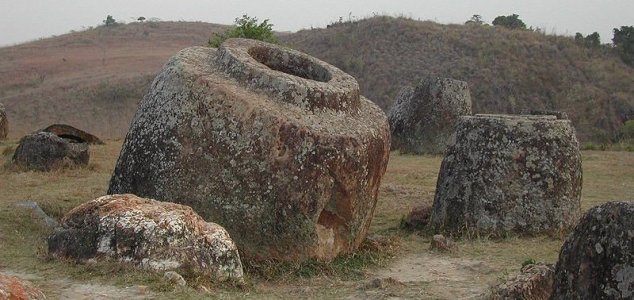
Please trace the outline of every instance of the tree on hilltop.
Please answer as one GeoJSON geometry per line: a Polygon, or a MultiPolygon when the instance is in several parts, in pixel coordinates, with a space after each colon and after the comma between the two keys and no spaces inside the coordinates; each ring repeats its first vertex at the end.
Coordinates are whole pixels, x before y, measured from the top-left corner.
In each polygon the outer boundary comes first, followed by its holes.
{"type": "Polygon", "coordinates": [[[585,46],[591,48],[595,47],[599,47],[601,45],[600,40],[600,36],[598,32],[595,32],[584,37],[581,33],[577,32],[574,39],[577,44],[585,46]]]}
{"type": "Polygon", "coordinates": [[[499,16],[494,19],[492,23],[493,25],[506,27],[510,29],[525,29],[527,28],[525,23],[520,19],[519,20],[519,15],[515,14],[511,14],[513,15],[505,16],[499,16]]]}
{"type": "Polygon", "coordinates": [[[255,17],[250,17],[247,15],[243,15],[242,18],[236,18],[234,23],[237,26],[219,34],[215,33],[213,37],[209,39],[208,45],[215,48],[219,47],[226,39],[233,38],[243,38],[254,39],[272,43],[278,43],[278,40],[272,29],[273,24],[267,23],[270,21],[267,19],[258,24],[258,19],[255,17]]]}
{"type": "Polygon", "coordinates": [[[474,14],[470,19],[465,22],[465,25],[483,25],[484,23],[483,19],[482,21],[482,16],[477,14],[474,14]]]}
{"type": "Polygon", "coordinates": [[[104,22],[105,26],[109,26],[116,25],[117,23],[115,19],[110,15],[107,15],[106,19],[102,21],[104,22]]]}
{"type": "Polygon", "coordinates": [[[634,66],[634,26],[621,26],[621,29],[613,28],[614,36],[612,40],[615,47],[624,62],[630,66],[634,66]]]}

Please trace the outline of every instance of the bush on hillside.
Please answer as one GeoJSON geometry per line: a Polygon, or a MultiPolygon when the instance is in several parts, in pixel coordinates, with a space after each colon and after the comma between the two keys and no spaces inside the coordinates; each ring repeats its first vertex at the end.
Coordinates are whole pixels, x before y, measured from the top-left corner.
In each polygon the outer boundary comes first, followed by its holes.
{"type": "Polygon", "coordinates": [[[244,14],[241,18],[235,18],[235,27],[219,34],[215,33],[213,37],[209,39],[208,45],[215,48],[219,47],[226,39],[233,38],[243,38],[254,39],[272,43],[278,43],[278,40],[272,29],[273,24],[270,24],[268,19],[266,19],[262,22],[258,24],[258,19],[255,17],[250,17],[244,14]]]}

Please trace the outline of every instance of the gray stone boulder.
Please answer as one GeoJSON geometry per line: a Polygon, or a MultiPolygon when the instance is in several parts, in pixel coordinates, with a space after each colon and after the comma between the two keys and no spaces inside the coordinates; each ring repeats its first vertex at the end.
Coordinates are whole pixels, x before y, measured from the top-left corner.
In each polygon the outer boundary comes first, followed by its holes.
{"type": "Polygon", "coordinates": [[[34,285],[30,282],[11,275],[0,273],[0,299],[15,300],[45,300],[46,298],[44,294],[34,285]]]}
{"type": "Polygon", "coordinates": [[[554,269],[553,265],[538,263],[536,264],[530,264],[523,266],[518,274],[506,281],[494,287],[492,290],[490,299],[497,300],[515,299],[532,300],[546,300],[550,299],[552,293],[554,276],[554,269]]]}
{"type": "Polygon", "coordinates": [[[36,132],[26,136],[21,139],[12,159],[13,164],[21,170],[49,171],[65,167],[87,165],[89,160],[88,144],[84,143],[77,143],[67,139],[62,138],[50,132],[36,132]]]}
{"type": "Polygon", "coordinates": [[[405,87],[399,93],[392,108],[389,113],[389,122],[391,127],[392,143],[392,150],[400,150],[401,153],[432,154],[444,153],[458,118],[463,115],[471,115],[471,99],[467,83],[462,81],[446,78],[430,78],[419,82],[415,87],[405,87]]]}
{"type": "Polygon", "coordinates": [[[221,224],[231,233],[245,258],[254,259],[301,260],[311,258],[330,260],[339,254],[354,251],[364,239],[373,214],[380,182],[386,169],[390,148],[389,127],[385,114],[374,104],[360,95],[356,80],[335,67],[300,52],[255,40],[229,39],[219,48],[195,47],[184,49],[169,60],[152,84],[149,94],[143,99],[128,132],[107,193],[132,193],[142,196],[189,205],[207,220],[221,224]]]}
{"type": "Polygon", "coordinates": [[[565,242],[561,249],[555,271],[552,299],[634,299],[634,202],[609,202],[593,208],[587,212],[565,242]]]}
{"type": "Polygon", "coordinates": [[[243,280],[243,270],[237,247],[223,227],[216,224],[206,222],[188,206],[142,198],[129,194],[104,196],[78,206],[65,215],[62,221],[62,228],[53,233],[48,239],[48,252],[53,256],[72,258],[82,260],[95,259],[116,259],[123,263],[129,263],[142,268],[159,272],[177,270],[190,274],[209,277],[214,280],[243,280]]]}
{"type": "Polygon", "coordinates": [[[466,230],[501,235],[507,232],[527,233],[556,232],[573,226],[579,218],[582,176],[580,151],[571,121],[551,115],[477,115],[461,117],[457,124],[455,136],[446,153],[439,174],[430,224],[436,231],[458,233],[466,230]]]}
{"type": "Polygon", "coordinates": [[[0,105],[0,140],[6,139],[8,134],[8,126],[9,126],[7,117],[6,112],[4,107],[1,102],[0,105]]]}

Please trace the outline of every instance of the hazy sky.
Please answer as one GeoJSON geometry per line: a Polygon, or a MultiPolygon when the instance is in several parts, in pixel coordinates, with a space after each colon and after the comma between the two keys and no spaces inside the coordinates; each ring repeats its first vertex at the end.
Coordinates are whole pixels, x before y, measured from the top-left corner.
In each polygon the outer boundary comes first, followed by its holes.
{"type": "Polygon", "coordinates": [[[109,14],[119,21],[130,22],[141,16],[148,18],[154,17],[166,20],[200,21],[230,25],[236,17],[246,14],[264,19],[268,18],[277,31],[296,31],[303,28],[322,27],[342,17],[346,20],[350,13],[355,17],[365,17],[374,14],[404,15],[415,19],[435,21],[441,23],[462,23],[475,14],[480,14],[488,24],[497,16],[515,13],[529,26],[540,27],[550,34],[573,35],[578,31],[585,35],[598,31],[603,42],[611,42],[613,28],[625,25],[634,25],[634,0],[527,0],[523,1],[507,0],[388,0],[320,1],[286,0],[256,1],[233,0],[217,1],[187,0],[175,1],[152,0],[0,0],[0,47],[50,36],[101,24],[102,20],[109,14]]]}

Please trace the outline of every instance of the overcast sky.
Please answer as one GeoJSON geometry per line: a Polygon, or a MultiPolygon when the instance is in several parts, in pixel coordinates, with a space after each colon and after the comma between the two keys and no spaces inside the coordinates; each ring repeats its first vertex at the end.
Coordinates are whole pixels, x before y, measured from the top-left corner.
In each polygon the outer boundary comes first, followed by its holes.
{"type": "Polygon", "coordinates": [[[352,17],[365,17],[375,14],[404,15],[415,19],[435,21],[441,23],[463,23],[474,14],[480,14],[486,23],[490,23],[498,15],[518,14],[527,25],[544,29],[550,34],[573,35],[578,31],[586,35],[595,31],[599,32],[602,42],[611,42],[613,28],[634,25],[634,0],[528,0],[524,1],[504,0],[358,0],[351,1],[335,0],[318,1],[288,0],[255,1],[235,0],[214,1],[190,0],[173,1],[157,0],[0,0],[0,46],[4,46],[56,35],[97,25],[109,14],[119,21],[130,22],[141,16],[148,18],[154,17],[172,21],[200,21],[224,24],[231,24],[235,18],[245,14],[263,19],[268,18],[277,31],[296,31],[303,28],[322,27],[342,17],[346,20],[351,12],[352,17]]]}

